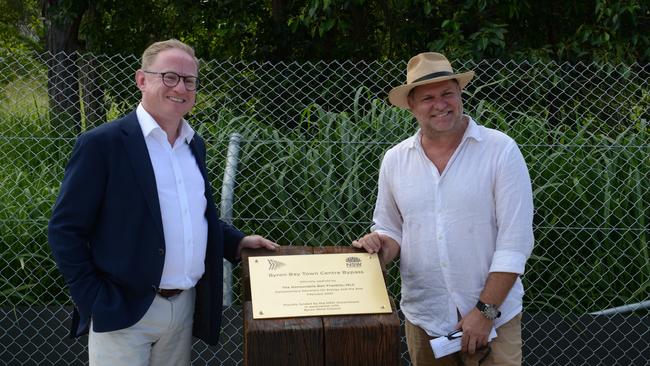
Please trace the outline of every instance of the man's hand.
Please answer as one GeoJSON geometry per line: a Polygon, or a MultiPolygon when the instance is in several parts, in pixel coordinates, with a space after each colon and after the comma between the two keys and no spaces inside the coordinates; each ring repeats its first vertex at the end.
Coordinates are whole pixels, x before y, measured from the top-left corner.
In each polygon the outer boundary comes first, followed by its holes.
{"type": "Polygon", "coordinates": [[[462,318],[456,326],[456,329],[462,329],[463,335],[461,341],[461,351],[473,354],[478,350],[488,345],[488,339],[490,331],[493,326],[493,322],[485,317],[478,309],[474,308],[468,315],[462,318]]]}
{"type": "MultiPolygon", "coordinates": [[[[487,346],[489,334],[494,325],[494,321],[488,319],[475,307],[457,324],[456,329],[462,329],[463,335],[461,342],[461,351],[472,354],[482,347],[487,346]]],[[[500,272],[490,272],[483,290],[479,298],[482,302],[499,306],[501,305],[518,277],[518,273],[500,272]]]]}
{"type": "Polygon", "coordinates": [[[245,248],[255,249],[256,248],[263,248],[271,250],[276,250],[280,245],[259,235],[250,235],[246,236],[240,241],[237,252],[237,257],[240,258],[241,256],[241,250],[245,248]]]}
{"type": "Polygon", "coordinates": [[[393,238],[373,232],[368,234],[367,234],[361,238],[352,242],[352,246],[357,248],[364,249],[370,254],[377,253],[381,264],[385,266],[389,263],[399,254],[400,248],[398,243],[393,238]]]}

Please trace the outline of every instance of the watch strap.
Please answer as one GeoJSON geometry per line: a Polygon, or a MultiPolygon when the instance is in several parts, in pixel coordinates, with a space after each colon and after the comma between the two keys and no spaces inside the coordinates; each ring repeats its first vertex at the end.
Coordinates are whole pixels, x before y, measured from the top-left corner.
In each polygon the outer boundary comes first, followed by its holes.
{"type": "Polygon", "coordinates": [[[501,316],[501,311],[499,311],[496,305],[488,304],[485,303],[480,300],[478,300],[476,306],[477,309],[487,318],[491,320],[495,320],[501,316]]]}

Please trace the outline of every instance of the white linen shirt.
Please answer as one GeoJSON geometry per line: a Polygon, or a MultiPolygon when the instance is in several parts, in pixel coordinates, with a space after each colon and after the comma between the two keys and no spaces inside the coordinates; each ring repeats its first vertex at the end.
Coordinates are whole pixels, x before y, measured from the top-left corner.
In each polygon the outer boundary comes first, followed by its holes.
{"type": "Polygon", "coordinates": [[[142,130],[154,173],[160,207],[165,244],[165,257],[163,271],[159,287],[165,289],[188,289],[194,287],[205,271],[204,262],[206,252],[208,225],[205,215],[207,204],[204,181],[198,165],[189,145],[194,135],[194,131],[184,119],[182,123],[180,132],[172,147],[168,141],[166,133],[140,103],[136,110],[139,123],[142,130]]]}
{"type": "MultiPolygon", "coordinates": [[[[525,162],[514,140],[501,132],[478,125],[469,116],[469,123],[460,143],[441,175],[436,167],[426,156],[421,145],[420,131],[387,151],[382,162],[379,176],[378,195],[373,218],[373,231],[387,235],[397,241],[400,246],[400,270],[402,282],[401,309],[410,322],[424,329],[431,336],[441,336],[453,330],[458,321],[457,310],[464,316],[474,308],[490,272],[508,272],[522,274],[533,247],[532,217],[533,211],[531,183],[525,162]]],[[[497,328],[522,311],[523,286],[519,277],[500,308],[502,315],[494,322],[497,328]]]]}

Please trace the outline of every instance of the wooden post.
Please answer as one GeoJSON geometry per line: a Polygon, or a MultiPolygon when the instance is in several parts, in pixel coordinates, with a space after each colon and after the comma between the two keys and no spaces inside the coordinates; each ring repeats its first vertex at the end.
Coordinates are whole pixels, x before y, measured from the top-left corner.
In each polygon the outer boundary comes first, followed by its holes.
{"type": "Polygon", "coordinates": [[[360,251],[352,247],[307,247],[285,246],[274,252],[259,249],[255,250],[245,249],[242,253],[243,286],[244,298],[244,366],[325,365],[351,365],[394,366],[400,364],[400,323],[394,304],[391,298],[392,314],[347,315],[269,319],[253,319],[250,288],[250,279],[248,263],[248,257],[253,256],[311,254],[355,253],[360,251]]]}

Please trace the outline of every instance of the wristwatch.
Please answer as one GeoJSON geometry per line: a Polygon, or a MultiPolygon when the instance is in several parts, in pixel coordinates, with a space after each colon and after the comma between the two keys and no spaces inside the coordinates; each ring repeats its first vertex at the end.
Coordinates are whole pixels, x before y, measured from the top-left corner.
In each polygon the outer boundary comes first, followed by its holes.
{"type": "Polygon", "coordinates": [[[495,305],[483,303],[483,302],[479,300],[476,305],[476,307],[486,318],[490,320],[494,320],[500,317],[501,313],[495,305]]]}

